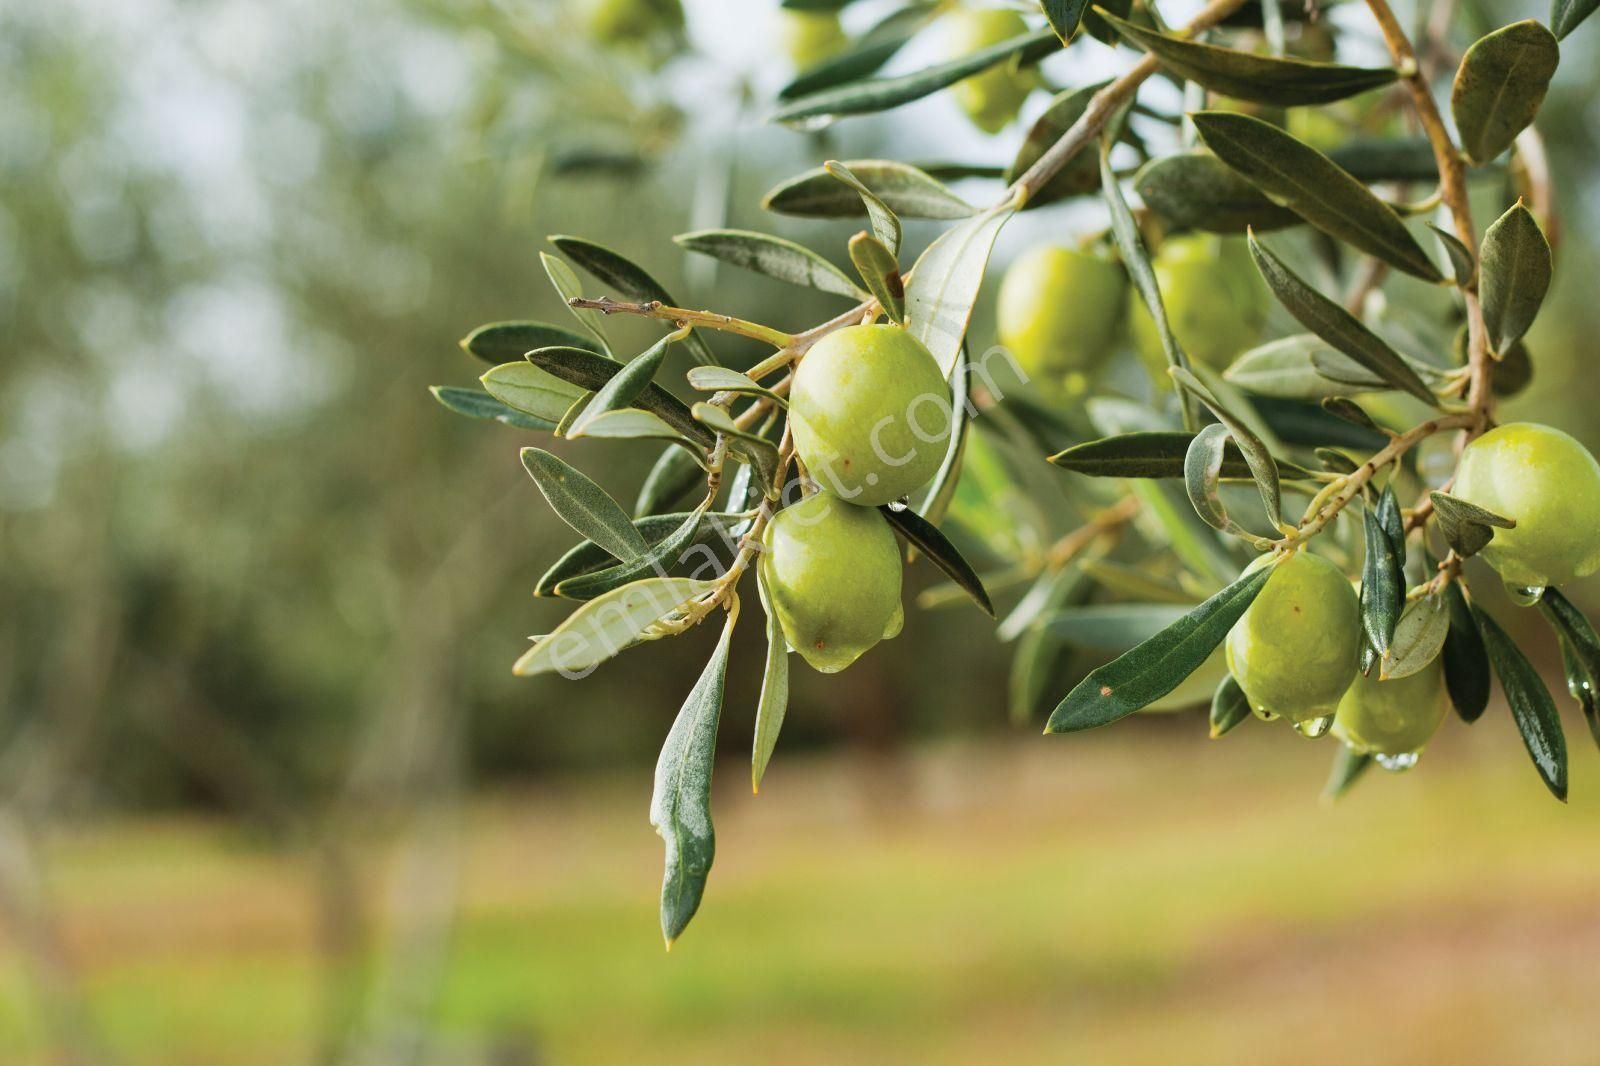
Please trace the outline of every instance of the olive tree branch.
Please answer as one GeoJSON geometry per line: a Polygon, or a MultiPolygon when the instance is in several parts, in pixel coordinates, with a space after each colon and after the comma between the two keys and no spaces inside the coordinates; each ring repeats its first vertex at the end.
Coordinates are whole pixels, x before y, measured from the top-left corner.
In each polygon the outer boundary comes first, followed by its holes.
{"type": "Polygon", "coordinates": [[[569,307],[581,310],[595,310],[605,315],[622,313],[672,322],[682,327],[699,327],[732,333],[782,348],[790,346],[796,339],[791,335],[763,325],[712,312],[691,310],[670,306],[659,301],[639,302],[626,302],[605,298],[594,299],[578,297],[567,301],[569,307]]]}

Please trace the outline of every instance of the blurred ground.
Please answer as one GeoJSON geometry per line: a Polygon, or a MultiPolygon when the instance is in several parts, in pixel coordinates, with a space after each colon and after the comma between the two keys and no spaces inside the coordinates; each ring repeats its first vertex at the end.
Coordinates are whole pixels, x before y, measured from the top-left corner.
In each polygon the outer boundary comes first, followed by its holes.
{"type": "MultiPolygon", "coordinates": [[[[1331,747],[1252,722],[1222,742],[1201,741],[1202,723],[1140,723],[1106,734],[924,749],[903,762],[778,761],[758,799],[745,793],[746,767],[728,760],[718,769],[719,860],[702,913],[671,954],[663,953],[654,913],[661,852],[644,818],[650,780],[641,775],[477,800],[463,822],[460,924],[437,962],[438,998],[425,1008],[446,1035],[416,1061],[533,1063],[761,1061],[775,1063],[1151,1062],[1593,1062],[1592,962],[1600,948],[1600,843],[1592,749],[1575,721],[1575,801],[1565,808],[1544,794],[1501,707],[1470,732],[1454,723],[1411,775],[1374,774],[1333,810],[1317,802],[1331,747]]],[[[114,1049],[138,1064],[305,1062],[317,993],[306,862],[257,848],[220,824],[188,819],[136,820],[59,835],[47,850],[71,954],[85,973],[91,1009],[114,1049]]],[[[15,961],[0,963],[0,1062],[47,1062],[15,961]]],[[[450,889],[452,864],[436,857],[419,872],[450,889]]],[[[375,892],[405,876],[394,864],[373,874],[375,892]]]]}

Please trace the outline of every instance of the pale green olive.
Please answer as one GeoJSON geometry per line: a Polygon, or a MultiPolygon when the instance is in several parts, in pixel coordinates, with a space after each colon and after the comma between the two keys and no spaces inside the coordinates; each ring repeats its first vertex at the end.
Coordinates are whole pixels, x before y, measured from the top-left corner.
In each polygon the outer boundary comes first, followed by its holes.
{"type": "Polygon", "coordinates": [[[998,294],[998,337],[1029,376],[1047,385],[1061,385],[1073,380],[1081,384],[1090,372],[1102,366],[1115,349],[1129,283],[1121,264],[1103,256],[1059,246],[1039,246],[1022,255],[1006,272],[998,294]]]}
{"type": "Polygon", "coordinates": [[[1357,752],[1376,755],[1399,756],[1418,752],[1438,729],[1448,712],[1448,700],[1441,663],[1437,659],[1421,672],[1406,677],[1380,681],[1376,670],[1369,676],[1357,675],[1339,703],[1331,731],[1357,752]]]}
{"type": "Polygon", "coordinates": [[[1463,452],[1451,494],[1517,523],[1514,529],[1498,529],[1480,555],[1510,584],[1542,588],[1567,583],[1600,570],[1600,463],[1579,441],[1558,429],[1535,423],[1512,423],[1495,428],[1474,440],[1463,452]]]}
{"type": "Polygon", "coordinates": [[[827,492],[820,492],[777,513],[766,531],[760,565],[767,590],[788,644],[815,669],[826,674],[843,670],[879,641],[897,635],[904,621],[901,599],[902,563],[897,540],[887,521],[876,510],[845,503],[827,492]]]}
{"type": "MultiPolygon", "coordinates": [[[[1269,295],[1254,266],[1243,239],[1194,234],[1164,240],[1152,261],[1168,322],[1180,346],[1192,359],[1218,370],[1226,368],[1234,359],[1259,341],[1269,308],[1269,295]]],[[[1156,326],[1141,298],[1128,300],[1128,328],[1136,349],[1159,384],[1168,382],[1166,358],[1156,326]]]]}
{"type": "Polygon", "coordinates": [[[785,51],[795,69],[803,71],[816,66],[838,54],[850,43],[835,13],[826,11],[782,10],[780,13],[782,38],[785,51]]]}
{"type": "Polygon", "coordinates": [[[1332,563],[1303,549],[1273,564],[1270,557],[1259,558],[1252,566],[1274,565],[1273,572],[1249,608],[1229,632],[1225,645],[1229,668],[1256,714],[1299,722],[1331,715],[1356,674],[1362,638],[1358,599],[1347,577],[1332,563]]]}
{"type": "MultiPolygon", "coordinates": [[[[1001,62],[956,84],[952,90],[957,103],[979,129],[994,134],[1014,120],[1022,104],[1038,81],[1033,71],[1015,69],[1011,63],[1001,62]]],[[[943,54],[945,59],[954,60],[1029,32],[1030,27],[1019,12],[1005,9],[960,9],[945,18],[943,26],[943,54]]]]}
{"type": "Polygon", "coordinates": [[[685,20],[681,0],[587,0],[584,15],[584,23],[590,35],[599,43],[612,45],[637,42],[684,29],[685,20]]]}
{"type": "Polygon", "coordinates": [[[868,325],[843,328],[822,338],[800,361],[791,390],[789,416],[796,452],[817,484],[851,503],[874,507],[900,498],[923,486],[939,468],[948,446],[952,410],[949,387],[931,353],[904,328],[894,325],[868,325]]]}

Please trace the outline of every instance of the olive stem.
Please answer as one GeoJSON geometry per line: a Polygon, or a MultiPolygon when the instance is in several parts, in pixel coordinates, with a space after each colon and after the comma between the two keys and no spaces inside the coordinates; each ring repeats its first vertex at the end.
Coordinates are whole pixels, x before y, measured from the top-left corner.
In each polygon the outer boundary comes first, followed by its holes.
{"type": "Polygon", "coordinates": [[[728,332],[766,343],[781,349],[791,346],[796,341],[794,336],[766,326],[708,311],[696,311],[670,306],[659,301],[639,302],[626,302],[605,298],[594,299],[578,297],[567,301],[569,306],[575,309],[598,311],[605,315],[622,313],[673,322],[682,327],[699,327],[728,332]]]}

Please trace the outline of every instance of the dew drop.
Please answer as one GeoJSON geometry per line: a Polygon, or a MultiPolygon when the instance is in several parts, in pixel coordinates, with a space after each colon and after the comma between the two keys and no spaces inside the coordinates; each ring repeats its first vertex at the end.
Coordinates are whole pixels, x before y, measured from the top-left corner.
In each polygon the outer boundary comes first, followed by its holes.
{"type": "Polygon", "coordinates": [[[1294,723],[1295,730],[1304,737],[1311,739],[1319,738],[1327,734],[1333,723],[1334,715],[1327,715],[1294,723]]]}
{"type": "Polygon", "coordinates": [[[1531,607],[1536,605],[1541,601],[1546,589],[1542,586],[1528,586],[1517,584],[1508,583],[1504,586],[1513,602],[1522,607],[1531,607]]]}
{"type": "Polygon", "coordinates": [[[1408,771],[1417,765],[1420,755],[1417,751],[1394,755],[1377,754],[1374,760],[1384,769],[1390,772],[1397,773],[1408,771]]]}

